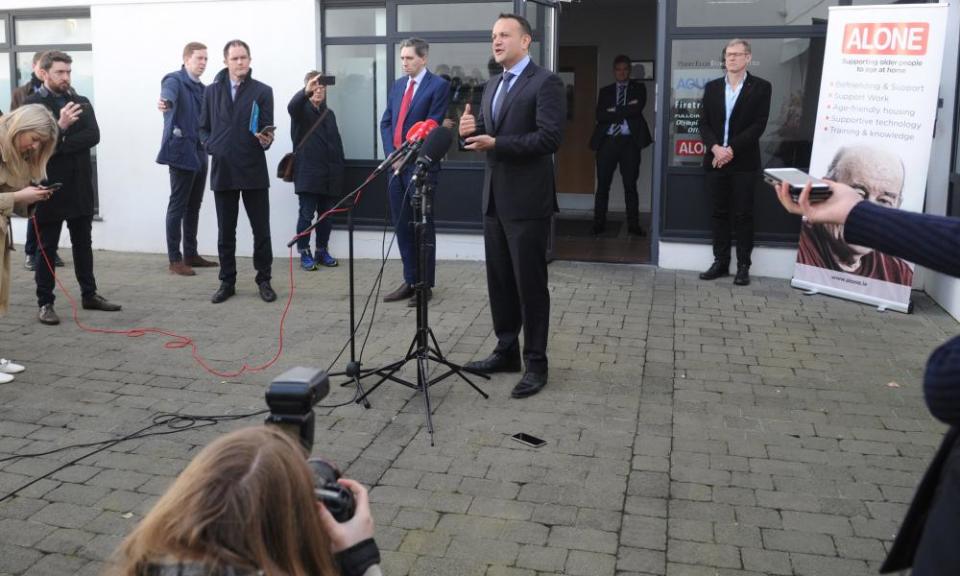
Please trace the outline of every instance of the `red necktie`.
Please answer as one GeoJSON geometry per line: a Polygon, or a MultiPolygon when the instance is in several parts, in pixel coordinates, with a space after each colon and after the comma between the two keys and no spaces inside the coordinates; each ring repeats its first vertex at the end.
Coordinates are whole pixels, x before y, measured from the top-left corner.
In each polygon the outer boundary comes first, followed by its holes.
{"type": "Polygon", "coordinates": [[[401,104],[396,126],[395,126],[393,142],[395,148],[400,148],[403,138],[403,127],[414,92],[414,88],[416,83],[414,80],[410,80],[407,89],[404,94],[401,104]]]}

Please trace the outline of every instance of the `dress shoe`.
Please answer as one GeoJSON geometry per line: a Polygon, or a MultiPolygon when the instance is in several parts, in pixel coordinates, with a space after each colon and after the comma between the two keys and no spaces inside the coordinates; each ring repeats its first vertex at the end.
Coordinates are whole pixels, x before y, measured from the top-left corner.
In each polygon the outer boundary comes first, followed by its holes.
{"type": "Polygon", "coordinates": [[[547,374],[527,371],[523,376],[516,386],[512,389],[511,396],[514,398],[523,398],[531,396],[538,393],[547,383],[547,374]]]}
{"type": "Polygon", "coordinates": [[[195,276],[196,272],[190,266],[186,264],[182,261],[177,261],[169,263],[169,272],[172,274],[184,276],[195,276]]]}
{"type": "Polygon", "coordinates": [[[736,274],[734,280],[734,284],[741,286],[746,286],[750,284],[749,270],[749,266],[743,265],[738,265],[736,274]]]}
{"type": "MultiPolygon", "coordinates": [[[[417,297],[415,293],[407,302],[407,306],[412,308],[417,306],[417,297]]],[[[432,288],[429,287],[425,288],[425,293],[426,301],[429,302],[432,298],[432,288]]]]}
{"type": "Polygon", "coordinates": [[[232,284],[221,283],[221,285],[211,298],[211,303],[218,304],[223,302],[235,295],[235,286],[232,284]]]}
{"type": "Polygon", "coordinates": [[[192,267],[197,267],[201,268],[208,267],[217,267],[220,265],[218,263],[213,261],[207,260],[202,257],[198,255],[186,258],[185,259],[186,264],[192,267]]]}
{"type": "Polygon", "coordinates": [[[396,289],[383,297],[383,302],[392,302],[409,299],[410,297],[414,295],[414,288],[404,282],[396,289]]]}
{"type": "Polygon", "coordinates": [[[465,364],[464,368],[470,371],[484,374],[488,374],[500,372],[519,372],[521,368],[520,353],[516,352],[512,354],[506,353],[494,352],[483,360],[472,361],[465,364]]]}
{"type": "Polygon", "coordinates": [[[592,234],[596,236],[604,233],[606,229],[605,223],[595,222],[592,227],[592,234]]]}
{"type": "Polygon", "coordinates": [[[266,302],[274,302],[277,298],[277,294],[272,288],[269,281],[263,281],[258,284],[258,288],[259,294],[262,300],[266,302]]]}
{"type": "Polygon", "coordinates": [[[117,304],[111,303],[99,294],[94,293],[93,295],[82,298],[82,308],[87,310],[114,311],[120,311],[123,307],[117,304]]]}
{"type": "Polygon", "coordinates": [[[24,268],[29,271],[35,271],[36,265],[36,254],[25,254],[24,268]]]}
{"type": "Polygon", "coordinates": [[[635,236],[642,237],[646,235],[646,234],[642,227],[638,225],[630,225],[628,228],[628,233],[635,236]]]}
{"type": "Polygon", "coordinates": [[[714,261],[714,262],[708,270],[699,275],[700,279],[705,280],[712,280],[729,275],[729,263],[727,262],[714,261]]]}
{"type": "Polygon", "coordinates": [[[58,256],[60,255],[55,254],[54,257],[54,266],[57,267],[64,267],[65,265],[64,261],[58,256]]]}
{"type": "Polygon", "coordinates": [[[38,317],[39,322],[46,325],[58,325],[60,321],[52,303],[50,304],[46,304],[40,307],[38,317]]]}

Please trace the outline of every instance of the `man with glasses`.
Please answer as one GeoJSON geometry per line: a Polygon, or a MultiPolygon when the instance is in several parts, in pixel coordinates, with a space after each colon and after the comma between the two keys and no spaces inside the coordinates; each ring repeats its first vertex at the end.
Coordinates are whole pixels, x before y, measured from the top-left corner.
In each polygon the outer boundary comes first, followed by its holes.
{"type": "Polygon", "coordinates": [[[704,146],[705,188],[713,194],[713,246],[714,262],[708,270],[700,274],[701,279],[710,280],[729,275],[732,227],[736,241],[737,269],[734,284],[744,286],[750,284],[749,273],[753,243],[753,202],[754,190],[760,179],[761,161],[759,141],[766,127],[769,114],[772,88],[770,83],[746,71],[752,58],[750,43],[742,39],[733,39],[727,43],[723,55],[726,72],[724,76],[708,82],[704,89],[699,122],[699,128],[704,146]]]}

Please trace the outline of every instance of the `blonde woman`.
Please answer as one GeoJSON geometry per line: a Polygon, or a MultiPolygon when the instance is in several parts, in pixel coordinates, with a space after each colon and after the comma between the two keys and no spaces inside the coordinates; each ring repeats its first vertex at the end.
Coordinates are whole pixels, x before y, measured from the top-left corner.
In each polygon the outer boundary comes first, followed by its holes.
{"type": "Polygon", "coordinates": [[[366,490],[359,483],[341,478],[340,483],[354,494],[357,509],[351,519],[341,524],[316,500],[312,477],[302,446],[275,427],[257,425],[232,432],[204,447],[117,550],[106,572],[112,576],[175,576],[179,575],[258,576],[380,576],[379,552],[373,539],[374,528],[366,490]]]}
{"type": "MultiPolygon", "coordinates": [[[[45,180],[47,163],[54,152],[58,136],[57,123],[49,111],[41,105],[26,105],[0,118],[0,234],[3,244],[0,254],[0,314],[5,313],[8,306],[10,278],[10,260],[9,253],[13,247],[9,217],[15,212],[26,217],[32,212],[30,208],[35,202],[48,199],[54,191],[30,183],[45,180]]],[[[0,358],[0,385],[13,381],[13,375],[24,370],[23,366],[0,358]]]]}

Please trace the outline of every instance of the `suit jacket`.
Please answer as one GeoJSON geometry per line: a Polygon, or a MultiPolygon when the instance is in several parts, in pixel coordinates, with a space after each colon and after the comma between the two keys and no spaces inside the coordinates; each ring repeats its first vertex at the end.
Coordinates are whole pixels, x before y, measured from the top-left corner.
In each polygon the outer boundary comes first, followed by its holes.
{"type": "MultiPolygon", "coordinates": [[[[765,129],[769,114],[772,88],[770,83],[748,72],[745,77],[742,88],[732,111],[727,144],[733,149],[734,159],[724,167],[733,171],[753,171],[761,169],[761,159],[759,141],[765,129]]],[[[705,149],[703,164],[705,168],[712,169],[713,154],[712,147],[718,144],[723,146],[723,140],[726,108],[725,95],[725,76],[707,82],[704,91],[699,122],[699,129],[705,149]]]]}
{"type": "Polygon", "coordinates": [[[231,97],[231,87],[228,73],[226,67],[216,75],[213,83],[206,87],[202,104],[200,126],[201,141],[212,158],[210,177],[210,188],[215,191],[253,189],[265,189],[269,187],[269,180],[264,149],[250,129],[250,124],[254,102],[259,110],[257,130],[274,124],[274,109],[272,88],[252,78],[252,70],[238,88],[235,100],[231,97]]]}
{"type": "MultiPolygon", "coordinates": [[[[960,337],[955,337],[938,348],[928,360],[923,383],[925,399],[930,412],[938,419],[951,426],[920,484],[886,560],[881,568],[881,572],[899,571],[913,566],[915,576],[921,576],[960,573],[960,551],[956,539],[960,514],[960,419],[960,337]]],[[[956,277],[960,277],[960,252],[955,248],[960,242],[960,219],[921,214],[882,207],[869,202],[860,202],[852,210],[844,227],[844,239],[850,243],[869,246],[886,253],[956,277]]]]}
{"type": "Polygon", "coordinates": [[[47,107],[55,118],[59,118],[61,109],[70,101],[82,105],[82,112],[77,121],[66,130],[60,130],[56,149],[47,166],[47,182],[62,182],[62,187],[54,193],[48,201],[38,203],[36,215],[39,222],[48,222],[80,216],[94,216],[94,194],[92,174],[91,149],[100,142],[100,133],[93,107],[88,99],[71,91],[62,100],[44,88],[27,97],[24,104],[41,104],[47,107]]]}
{"type": "Polygon", "coordinates": [[[617,106],[617,84],[613,83],[602,88],[598,95],[596,111],[596,125],[590,141],[590,148],[595,151],[599,149],[607,136],[611,126],[626,120],[630,132],[630,136],[639,148],[646,148],[653,142],[648,125],[643,115],[647,97],[646,87],[642,81],[636,80],[630,80],[627,85],[626,104],[622,106],[617,106]]]}
{"type": "Polygon", "coordinates": [[[495,75],[487,82],[481,101],[481,108],[476,117],[477,129],[474,135],[489,134],[497,139],[494,149],[487,151],[482,200],[483,214],[487,214],[492,194],[497,214],[502,218],[515,220],[524,219],[549,218],[557,209],[554,166],[552,156],[560,147],[566,115],[564,84],[557,75],[536,65],[531,61],[515,81],[500,109],[498,122],[492,122],[491,106],[502,74],[495,75]]]}
{"type": "MultiPolygon", "coordinates": [[[[444,119],[450,101],[450,83],[443,78],[432,73],[428,70],[424,76],[421,84],[417,89],[407,111],[402,128],[402,138],[406,138],[406,133],[413,124],[430,118],[440,124],[444,119]]],[[[407,88],[409,77],[403,76],[394,83],[388,95],[387,107],[384,112],[380,124],[381,134],[385,155],[389,155],[395,149],[393,143],[394,129],[397,124],[404,94],[407,88]]]]}
{"type": "Polygon", "coordinates": [[[207,158],[200,144],[199,126],[204,89],[203,83],[193,81],[183,66],[180,70],[165,75],[161,82],[161,97],[173,103],[173,108],[163,112],[164,125],[160,150],[156,159],[157,163],[191,171],[199,171],[206,166],[207,158]]]}

